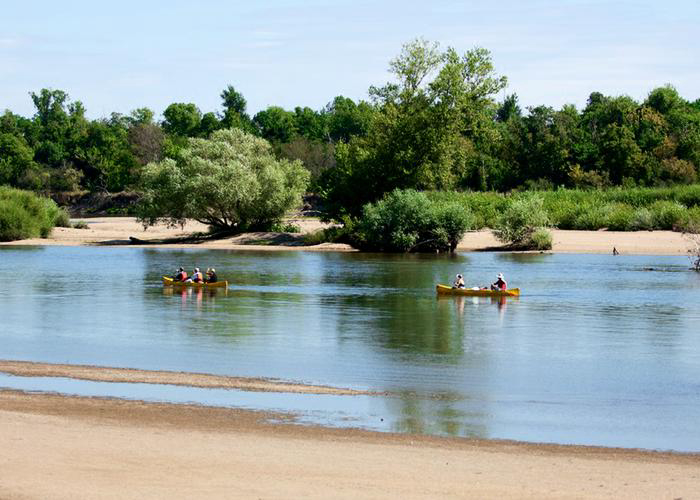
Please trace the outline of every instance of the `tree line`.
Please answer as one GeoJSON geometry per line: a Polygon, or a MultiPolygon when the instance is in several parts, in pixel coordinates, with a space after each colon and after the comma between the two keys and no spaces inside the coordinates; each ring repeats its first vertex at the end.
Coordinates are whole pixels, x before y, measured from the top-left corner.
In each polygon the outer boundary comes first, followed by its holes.
{"type": "Polygon", "coordinates": [[[0,117],[0,184],[42,192],[141,190],[145,165],[177,157],[194,138],[207,139],[221,129],[238,129],[267,140],[276,159],[300,160],[311,175],[311,188],[322,196],[329,217],[358,216],[365,205],[396,189],[498,191],[528,188],[635,186],[656,186],[695,183],[700,162],[700,100],[686,100],[670,85],[653,89],[641,103],[627,96],[607,96],[594,91],[581,111],[571,104],[557,109],[544,105],[522,109],[515,93],[499,101],[497,97],[507,85],[506,77],[496,73],[489,51],[479,47],[460,54],[454,48],[441,49],[437,44],[420,39],[408,43],[389,65],[394,81],[369,88],[369,100],[356,102],[340,95],[319,111],[301,106],[289,111],[275,105],[250,116],[244,96],[230,85],[221,92],[221,111],[202,112],[194,103],[173,103],[165,109],[159,122],[150,108],[139,108],[126,115],[115,113],[97,120],[86,119],[84,106],[60,90],[44,89],[30,93],[36,112],[29,118],[6,111],[0,117]]]}

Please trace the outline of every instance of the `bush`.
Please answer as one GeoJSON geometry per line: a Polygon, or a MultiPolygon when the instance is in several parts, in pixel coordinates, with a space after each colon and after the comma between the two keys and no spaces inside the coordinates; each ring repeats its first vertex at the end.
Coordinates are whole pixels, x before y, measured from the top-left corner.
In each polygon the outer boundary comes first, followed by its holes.
{"type": "Polygon", "coordinates": [[[279,222],[271,225],[270,231],[274,232],[297,233],[301,233],[301,226],[291,223],[287,223],[279,222]]]}
{"type": "Polygon", "coordinates": [[[53,216],[54,220],[54,225],[57,227],[71,227],[70,216],[66,209],[61,207],[56,207],[56,210],[53,216]]]}
{"type": "Polygon", "coordinates": [[[535,230],[548,226],[549,222],[549,217],[543,207],[543,197],[534,195],[523,198],[515,199],[499,218],[494,231],[497,238],[503,242],[507,243],[519,248],[530,248],[528,245],[532,243],[531,238],[535,230]]]}
{"type": "Polygon", "coordinates": [[[633,229],[634,209],[630,206],[622,203],[618,203],[613,205],[607,221],[607,229],[615,231],[628,231],[633,229]]]}
{"type": "Polygon", "coordinates": [[[654,221],[653,214],[649,209],[645,208],[639,208],[634,211],[633,215],[632,220],[631,230],[649,230],[653,229],[654,221]]]}
{"type": "Polygon", "coordinates": [[[61,211],[52,200],[38,196],[30,192],[12,188],[0,187],[0,241],[13,241],[23,239],[41,237],[46,239],[54,226],[57,214],[61,211]]]}
{"type": "Polygon", "coordinates": [[[431,201],[425,193],[412,190],[397,190],[386,195],[376,204],[371,203],[364,206],[362,215],[353,234],[355,244],[365,250],[394,252],[433,251],[453,251],[464,234],[473,224],[473,218],[468,210],[458,203],[449,201],[431,201]]]}
{"type": "Polygon", "coordinates": [[[658,201],[650,206],[653,217],[653,226],[657,229],[672,230],[683,223],[683,222],[687,217],[687,209],[680,203],[672,201],[658,201]]]}
{"type": "Polygon", "coordinates": [[[552,247],[552,236],[550,231],[545,228],[538,228],[531,234],[530,239],[527,245],[530,249],[537,250],[550,250],[552,247]]]}

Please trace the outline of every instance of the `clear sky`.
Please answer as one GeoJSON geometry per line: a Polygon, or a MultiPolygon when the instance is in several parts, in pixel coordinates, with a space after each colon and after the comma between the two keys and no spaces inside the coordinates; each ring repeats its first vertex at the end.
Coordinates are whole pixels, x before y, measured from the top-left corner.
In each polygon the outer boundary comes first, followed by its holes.
{"type": "Polygon", "coordinates": [[[591,91],[643,99],[652,88],[671,82],[686,99],[700,99],[700,0],[653,0],[619,1],[581,0],[430,1],[406,0],[301,1],[297,0],[201,1],[122,0],[115,2],[72,0],[3,1],[0,11],[0,107],[29,117],[34,112],[28,93],[46,87],[65,90],[73,100],[82,100],[91,119],[106,116],[113,111],[125,113],[144,105],[159,113],[171,102],[195,102],[203,112],[221,110],[220,93],[230,83],[246,97],[250,114],[273,104],[290,109],[299,105],[319,109],[337,95],[366,100],[369,86],[388,82],[387,63],[399,53],[402,44],[419,36],[463,52],[478,45],[490,49],[497,72],[507,76],[510,84],[503,94],[517,93],[523,106],[544,104],[557,107],[569,102],[582,107],[591,91]]]}

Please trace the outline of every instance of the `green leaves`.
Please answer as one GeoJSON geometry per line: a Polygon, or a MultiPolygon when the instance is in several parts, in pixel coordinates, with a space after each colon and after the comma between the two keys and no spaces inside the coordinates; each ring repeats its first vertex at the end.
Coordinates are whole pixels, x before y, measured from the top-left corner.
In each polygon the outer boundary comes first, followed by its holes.
{"type": "Polygon", "coordinates": [[[375,204],[366,204],[355,233],[356,244],[366,250],[397,252],[419,252],[453,251],[467,229],[473,225],[473,217],[464,207],[457,203],[431,201],[424,193],[409,189],[407,190],[394,190],[375,204]]]}
{"type": "Polygon", "coordinates": [[[309,175],[299,161],[277,160],[272,153],[269,143],[263,139],[255,137],[239,129],[214,131],[210,139],[190,139],[186,147],[180,151],[176,158],[167,158],[163,161],[147,165],[143,172],[144,191],[138,217],[146,226],[161,221],[174,225],[181,224],[189,217],[222,230],[233,231],[257,230],[266,229],[281,219],[285,212],[298,204],[308,182],[309,175]]]}

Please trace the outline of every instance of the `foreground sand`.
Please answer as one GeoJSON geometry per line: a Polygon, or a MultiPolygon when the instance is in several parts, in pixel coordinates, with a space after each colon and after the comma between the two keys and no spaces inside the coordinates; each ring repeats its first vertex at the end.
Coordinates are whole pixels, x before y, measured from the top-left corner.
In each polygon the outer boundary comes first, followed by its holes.
{"type": "MultiPolygon", "coordinates": [[[[649,231],[629,232],[553,230],[553,253],[612,253],[613,246],[622,254],[673,255],[686,255],[692,246],[691,241],[679,233],[668,231],[649,231]]],[[[130,244],[130,236],[142,240],[157,240],[187,236],[194,232],[206,232],[207,226],[191,221],[182,228],[169,228],[163,225],[154,226],[146,230],[132,217],[104,217],[99,218],[80,219],[87,223],[89,229],[55,228],[50,238],[17,241],[3,244],[20,245],[119,245],[130,244]]],[[[302,246],[298,235],[271,233],[249,233],[229,238],[198,243],[183,243],[160,245],[175,248],[190,247],[220,249],[279,250],[354,251],[347,244],[324,244],[313,246],[302,246]]],[[[480,251],[498,248],[501,244],[489,230],[468,232],[458,246],[458,251],[480,251]]],[[[327,226],[316,219],[301,218],[288,221],[301,227],[302,234],[312,232],[327,226]]]]}
{"type": "MultiPolygon", "coordinates": [[[[697,498],[700,493],[700,454],[666,453],[595,447],[546,445],[501,441],[382,433],[298,425],[294,415],[188,405],[165,404],[0,390],[0,499],[153,498],[601,498],[697,498]]],[[[113,382],[139,382],[295,392],[353,394],[349,389],[302,385],[285,382],[187,373],[0,360],[0,372],[22,376],[65,377],[113,382]]]]}
{"type": "Polygon", "coordinates": [[[0,391],[0,499],[160,498],[600,498],[697,498],[700,494],[700,456],[585,447],[575,447],[389,434],[267,423],[277,415],[235,410],[0,391]]]}

